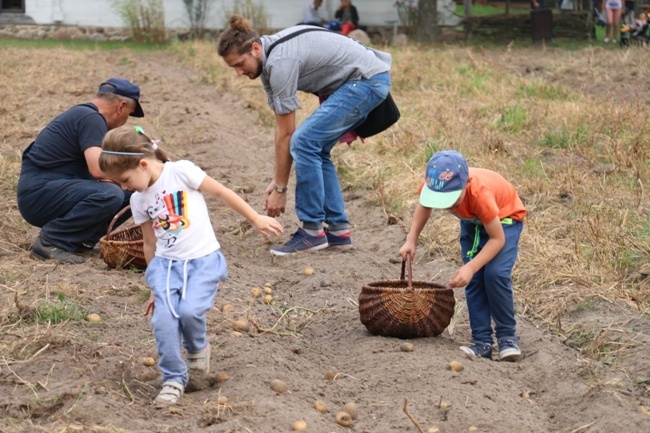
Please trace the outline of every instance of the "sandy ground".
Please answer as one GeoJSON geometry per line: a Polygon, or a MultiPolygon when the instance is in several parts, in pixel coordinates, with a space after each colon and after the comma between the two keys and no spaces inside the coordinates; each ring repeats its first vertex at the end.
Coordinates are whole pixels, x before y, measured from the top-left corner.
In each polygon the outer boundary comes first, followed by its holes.
{"type": "MultiPolygon", "coordinates": [[[[396,224],[366,202],[363,191],[345,190],[356,249],[345,252],[328,249],[316,253],[278,258],[267,253],[271,244],[249,228],[239,215],[211,200],[213,223],[231,271],[208,315],[209,336],[213,349],[210,375],[195,375],[179,406],[158,410],[150,403],[160,388],[158,368],[145,366],[142,359],[157,356],[149,321],[142,313],[148,290],[141,274],[108,268],[97,256],[82,265],[70,266],[34,261],[27,250],[38,231],[21,223],[12,191],[6,191],[8,207],[1,212],[12,222],[12,230],[3,230],[0,272],[0,432],[13,432],[288,432],[295,421],[304,420],[311,432],[631,432],[650,432],[647,347],[650,330],[648,318],[614,306],[584,316],[585,326],[598,327],[596,320],[625,322],[620,334],[637,345],[614,365],[587,359],[547,331],[519,316],[521,346],[526,356],[518,363],[465,359],[457,347],[469,340],[467,310],[460,307],[448,329],[439,337],[412,340],[413,352],[400,351],[401,339],[371,336],[359,321],[358,298],[363,283],[399,277],[400,264],[395,258],[409,222],[408,214],[396,224]],[[75,321],[49,326],[24,319],[43,300],[55,301],[61,294],[102,317],[99,323],[75,321]],[[358,404],[358,416],[348,428],[335,423],[335,415],[349,401],[358,404]],[[251,297],[250,289],[268,284],[272,288],[273,305],[251,297]],[[244,318],[251,323],[250,331],[233,334],[233,322],[244,318]],[[274,378],[286,382],[288,391],[279,395],[269,387],[274,378]],[[457,373],[447,366],[454,359],[465,367],[457,373]],[[318,399],[329,408],[324,414],[313,408],[318,399]]],[[[190,158],[217,179],[242,194],[255,208],[261,211],[262,193],[271,176],[273,163],[272,130],[259,124],[257,114],[232,94],[221,94],[198,80],[194,73],[163,54],[56,52],[56,63],[34,51],[4,50],[2,72],[17,84],[0,86],[11,97],[0,103],[2,155],[9,161],[3,171],[15,170],[17,158],[38,130],[56,114],[75,103],[85,101],[103,78],[116,75],[128,76],[143,86],[144,129],[164,135],[175,159],[190,158]]],[[[588,71],[592,53],[510,52],[502,68],[509,73],[536,73],[561,84],[564,75],[552,62],[588,71]]],[[[445,282],[453,270],[452,259],[414,263],[414,279],[445,282]]],[[[279,218],[285,228],[284,242],[298,225],[294,212],[279,218]]],[[[455,291],[459,306],[463,306],[463,289],[455,291]]],[[[621,94],[599,86],[598,93],[621,94]]]]}

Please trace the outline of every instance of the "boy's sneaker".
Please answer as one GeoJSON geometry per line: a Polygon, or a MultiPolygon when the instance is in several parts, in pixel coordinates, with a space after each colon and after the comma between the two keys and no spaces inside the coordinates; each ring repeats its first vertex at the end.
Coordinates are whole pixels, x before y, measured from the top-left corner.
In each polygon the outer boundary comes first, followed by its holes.
{"type": "Polygon", "coordinates": [[[509,361],[513,362],[518,360],[522,357],[522,352],[514,340],[500,340],[499,343],[499,359],[502,361],[509,361]]]}
{"type": "Polygon", "coordinates": [[[333,234],[326,230],[326,235],[329,247],[341,248],[343,249],[352,248],[352,243],[351,232],[349,231],[345,234],[341,236],[337,236],[333,234]]]}
{"type": "Polygon", "coordinates": [[[326,248],[328,247],[328,239],[324,232],[320,235],[314,236],[309,235],[306,231],[299,227],[298,230],[294,233],[289,241],[283,245],[278,247],[273,248],[269,251],[275,255],[282,256],[307,251],[314,251],[326,248]]]}
{"type": "Polygon", "coordinates": [[[470,346],[461,346],[460,350],[464,352],[468,358],[481,358],[492,359],[492,345],[487,343],[476,343],[470,346]]]}

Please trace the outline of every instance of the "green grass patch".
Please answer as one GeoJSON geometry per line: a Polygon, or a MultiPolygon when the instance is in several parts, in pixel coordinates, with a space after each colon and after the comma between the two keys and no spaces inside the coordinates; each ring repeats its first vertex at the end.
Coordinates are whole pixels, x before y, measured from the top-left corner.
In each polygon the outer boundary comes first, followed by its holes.
{"type": "Polygon", "coordinates": [[[72,320],[78,321],[83,320],[86,315],[86,310],[81,306],[63,294],[59,294],[55,301],[51,301],[47,300],[39,302],[36,307],[35,318],[38,322],[56,324],[72,320]]]}
{"type": "Polygon", "coordinates": [[[134,52],[151,52],[165,50],[169,48],[172,43],[160,44],[139,43],[126,41],[101,41],[75,40],[67,41],[51,39],[31,40],[33,39],[0,38],[0,49],[5,48],[42,49],[63,48],[74,51],[91,50],[96,50],[111,51],[124,49],[128,49],[134,52]]]}
{"type": "Polygon", "coordinates": [[[566,90],[561,88],[561,87],[546,83],[540,80],[530,80],[518,86],[516,92],[515,91],[516,96],[533,99],[539,99],[553,101],[561,101],[566,102],[574,99],[566,90]]]}
{"type": "MultiPolygon", "coordinates": [[[[505,13],[505,6],[483,5],[472,5],[472,16],[497,15],[505,13]]],[[[528,3],[524,6],[516,5],[510,5],[509,13],[518,13],[529,10],[528,3]]],[[[457,5],[455,13],[461,17],[465,16],[465,10],[463,5],[457,5]]]]}
{"type": "Polygon", "coordinates": [[[522,131],[525,127],[528,121],[528,116],[526,110],[522,104],[517,104],[503,110],[497,126],[510,132],[515,133],[522,131]]]}
{"type": "Polygon", "coordinates": [[[587,145],[588,136],[589,134],[588,127],[584,125],[580,125],[575,128],[571,128],[564,126],[545,132],[537,143],[540,147],[556,149],[575,149],[587,145]]]}

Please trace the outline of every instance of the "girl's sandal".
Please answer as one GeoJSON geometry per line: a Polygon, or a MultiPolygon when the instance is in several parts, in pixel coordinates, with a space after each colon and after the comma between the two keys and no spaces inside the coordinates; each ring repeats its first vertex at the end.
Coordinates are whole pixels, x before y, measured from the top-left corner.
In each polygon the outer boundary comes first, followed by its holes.
{"type": "Polygon", "coordinates": [[[196,353],[192,353],[188,352],[186,359],[187,363],[187,367],[192,370],[200,370],[206,373],[209,373],[211,348],[209,343],[203,351],[196,353]]]}
{"type": "Polygon", "coordinates": [[[178,382],[172,381],[165,381],[162,386],[162,390],[160,392],[154,400],[154,403],[157,408],[160,408],[168,406],[177,404],[180,398],[184,391],[184,386],[178,382]]]}

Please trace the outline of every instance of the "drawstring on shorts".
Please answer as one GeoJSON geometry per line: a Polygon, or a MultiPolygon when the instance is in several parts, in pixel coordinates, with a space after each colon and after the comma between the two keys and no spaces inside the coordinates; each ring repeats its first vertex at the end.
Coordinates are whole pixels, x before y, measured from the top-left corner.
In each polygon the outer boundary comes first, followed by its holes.
{"type": "MultiPolygon", "coordinates": [[[[180,317],[174,309],[171,302],[170,287],[170,282],[171,272],[173,260],[169,259],[168,262],[168,267],[166,284],[166,288],[167,304],[169,309],[173,316],[177,319],[180,317]]],[[[181,298],[184,300],[186,296],[187,281],[188,275],[187,270],[188,260],[183,261],[183,284],[181,298]]]]}
{"type": "MultiPolygon", "coordinates": [[[[480,229],[483,224],[475,224],[475,232],[473,245],[471,250],[467,251],[466,256],[468,258],[471,260],[477,252],[480,242],[480,229]]],[[[508,225],[513,224],[513,219],[509,217],[500,220],[501,224],[508,225]]]]}

